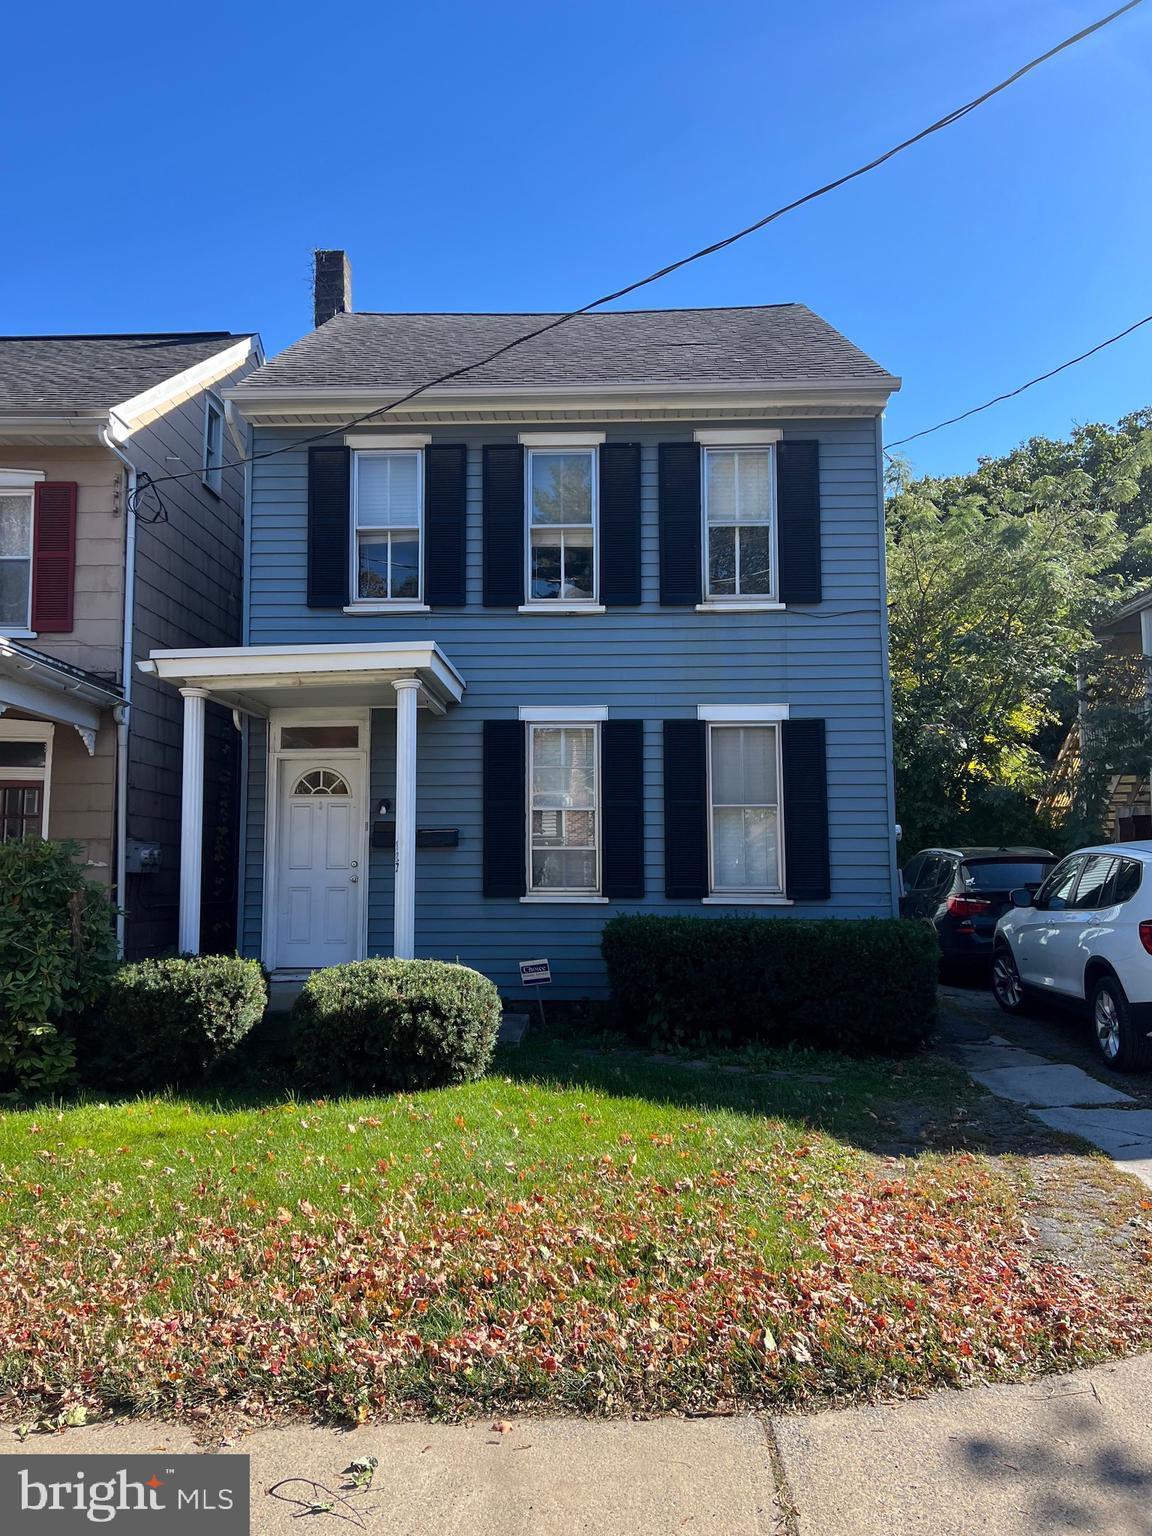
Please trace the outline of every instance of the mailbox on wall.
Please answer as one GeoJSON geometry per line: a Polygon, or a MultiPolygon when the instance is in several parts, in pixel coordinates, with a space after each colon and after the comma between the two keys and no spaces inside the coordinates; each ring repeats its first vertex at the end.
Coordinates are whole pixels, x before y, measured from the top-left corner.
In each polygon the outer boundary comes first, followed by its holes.
{"type": "MultiPolygon", "coordinates": [[[[416,848],[455,848],[459,846],[459,828],[418,828],[416,834],[416,848]]],[[[373,849],[385,849],[394,848],[396,835],[395,822],[378,822],[373,823],[371,841],[373,849]]]]}

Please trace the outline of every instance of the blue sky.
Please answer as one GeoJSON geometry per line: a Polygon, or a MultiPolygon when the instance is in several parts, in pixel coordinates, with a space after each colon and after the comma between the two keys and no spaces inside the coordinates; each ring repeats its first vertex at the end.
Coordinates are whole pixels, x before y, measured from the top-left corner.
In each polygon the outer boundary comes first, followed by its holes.
{"type": "MultiPolygon", "coordinates": [[[[26,5],[7,17],[5,106],[4,197],[13,219],[0,249],[0,331],[15,332],[256,328],[274,353],[310,324],[310,250],[341,245],[350,251],[357,309],[548,309],[575,306],[720,236],[890,146],[1105,11],[1107,0],[813,0],[785,7],[776,0],[591,0],[565,7],[515,1],[307,5],[285,0],[196,9],[125,2],[113,13],[73,0],[46,10],[26,5]]],[[[1152,203],[1146,182],[1152,106],[1152,6],[1145,6],[1036,72],[986,107],[850,187],[645,291],[645,307],[806,302],[906,381],[889,414],[887,436],[898,438],[1022,382],[1152,311],[1152,203]]],[[[937,473],[962,470],[1036,432],[1058,437],[1078,421],[1109,420],[1152,402],[1152,327],[1009,404],[911,446],[915,467],[937,473]]]]}

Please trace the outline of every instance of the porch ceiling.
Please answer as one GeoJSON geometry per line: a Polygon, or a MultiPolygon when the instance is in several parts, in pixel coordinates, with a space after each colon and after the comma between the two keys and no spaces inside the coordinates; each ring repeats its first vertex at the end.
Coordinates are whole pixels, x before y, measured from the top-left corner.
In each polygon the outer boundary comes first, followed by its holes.
{"type": "Polygon", "coordinates": [[[421,702],[439,714],[461,700],[465,686],[464,679],[435,642],[272,646],[152,651],[149,660],[138,662],[139,669],[179,688],[203,689],[220,704],[264,717],[273,709],[347,706],[393,707],[396,697],[391,685],[400,678],[417,678],[422,685],[421,702]]]}

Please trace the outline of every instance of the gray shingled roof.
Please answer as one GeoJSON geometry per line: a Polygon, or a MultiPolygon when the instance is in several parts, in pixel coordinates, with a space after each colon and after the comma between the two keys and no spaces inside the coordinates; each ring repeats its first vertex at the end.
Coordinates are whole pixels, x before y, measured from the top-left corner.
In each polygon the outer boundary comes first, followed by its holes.
{"type": "MultiPolygon", "coordinates": [[[[453,382],[465,387],[650,383],[788,383],[794,381],[849,381],[894,388],[893,377],[802,304],[759,307],[605,312],[581,316],[453,382]]],[[[341,313],[247,376],[237,394],[255,396],[268,389],[361,388],[416,384],[481,358],[507,342],[557,317],[545,314],[405,314],[341,313]]]]}
{"type": "Polygon", "coordinates": [[[0,336],[0,413],[51,414],[101,412],[127,400],[223,350],[244,337],[227,332],[124,335],[26,336],[0,336]]]}

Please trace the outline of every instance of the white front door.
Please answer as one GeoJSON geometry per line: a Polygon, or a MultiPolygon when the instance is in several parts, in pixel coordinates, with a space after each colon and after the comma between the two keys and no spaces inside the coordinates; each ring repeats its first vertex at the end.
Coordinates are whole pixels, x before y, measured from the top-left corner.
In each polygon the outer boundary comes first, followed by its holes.
{"type": "Polygon", "coordinates": [[[366,870],[361,867],[364,817],[363,766],[359,759],[283,759],[279,766],[279,819],[274,896],[276,916],[275,970],[307,970],[356,960],[361,955],[366,870]]]}

